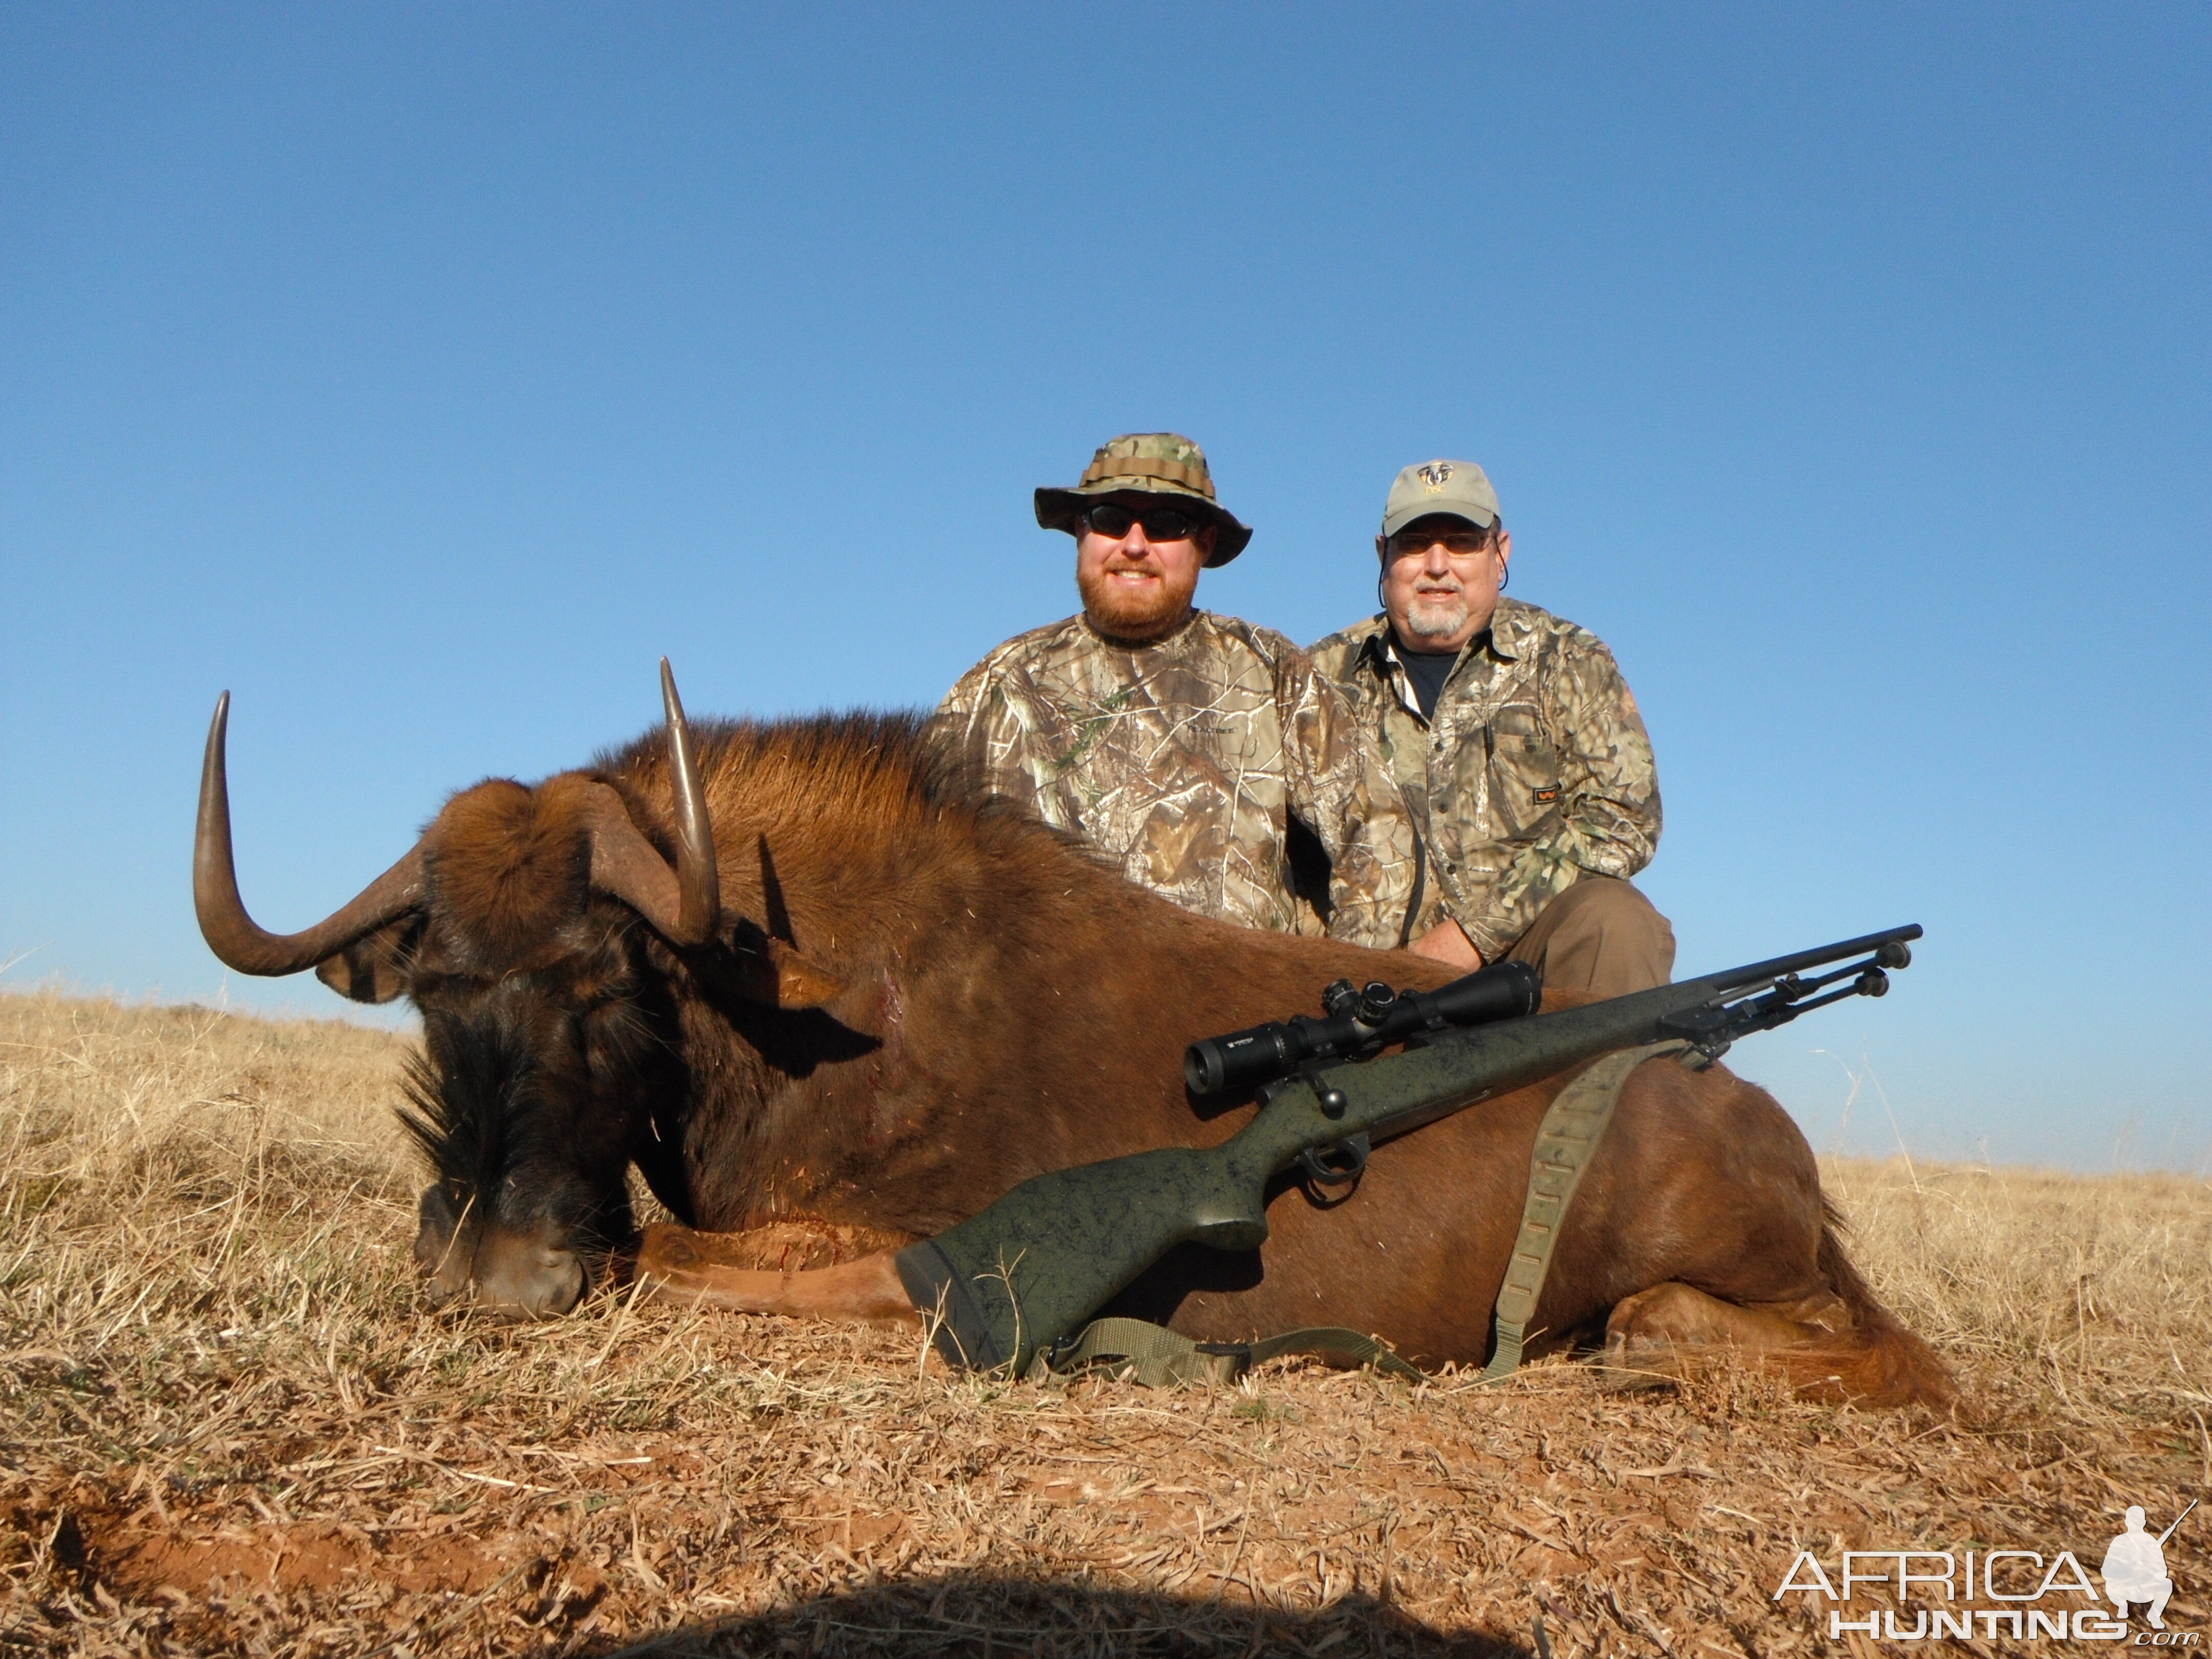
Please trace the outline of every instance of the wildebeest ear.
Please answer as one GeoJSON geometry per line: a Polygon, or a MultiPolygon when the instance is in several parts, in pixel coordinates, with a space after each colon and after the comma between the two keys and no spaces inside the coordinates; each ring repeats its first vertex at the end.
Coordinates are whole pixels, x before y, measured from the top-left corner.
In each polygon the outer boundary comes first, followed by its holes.
{"type": "Polygon", "coordinates": [[[846,988],[845,981],[785,939],[770,937],[755,922],[741,917],[734,928],[734,953],[726,964],[736,970],[722,981],[736,994],[754,1004],[793,1010],[818,1007],[839,996],[846,988]]]}
{"type": "Polygon", "coordinates": [[[781,940],[771,940],[769,952],[775,971],[776,1003],[779,1007],[792,1009],[817,1007],[836,998],[845,988],[844,982],[781,940]]]}
{"type": "Polygon", "coordinates": [[[378,929],[317,965],[315,976],[337,993],[362,1003],[385,1004],[404,993],[407,988],[402,969],[402,955],[411,945],[420,921],[411,915],[378,929]]]}

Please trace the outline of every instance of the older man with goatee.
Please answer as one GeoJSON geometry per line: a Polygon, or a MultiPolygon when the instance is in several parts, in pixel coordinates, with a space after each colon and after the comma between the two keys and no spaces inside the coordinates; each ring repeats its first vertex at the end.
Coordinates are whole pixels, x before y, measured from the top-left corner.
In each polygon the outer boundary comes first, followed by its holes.
{"type": "Polygon", "coordinates": [[[980,761],[995,787],[1116,859],[1127,877],[1191,910],[1246,926],[1318,933],[1383,948],[1406,942],[1417,865],[1415,835],[1398,787],[1341,696],[1284,635],[1194,606],[1200,569],[1224,565],[1243,550],[1253,532],[1219,504],[1203,452],[1178,434],[1127,434],[1100,448],[1076,486],[1035,491],[1036,522],[1074,537],[1082,613],[1006,641],[959,680],[939,708],[939,726],[980,761]]]}
{"type": "Polygon", "coordinates": [[[1662,829],[1653,750],[1635,702],[1608,648],[1589,631],[1534,605],[1503,597],[1512,548],[1490,479],[1472,462],[1437,459],[1404,469],[1390,488],[1376,544],[1383,611],[1310,647],[1317,667],[1346,690],[1387,758],[1419,824],[1426,857],[1415,948],[1470,969],[1509,956],[1536,965],[1547,985],[1614,996],[1668,981],[1675,949],[1671,927],[1628,878],[1650,863],[1662,829]]]}

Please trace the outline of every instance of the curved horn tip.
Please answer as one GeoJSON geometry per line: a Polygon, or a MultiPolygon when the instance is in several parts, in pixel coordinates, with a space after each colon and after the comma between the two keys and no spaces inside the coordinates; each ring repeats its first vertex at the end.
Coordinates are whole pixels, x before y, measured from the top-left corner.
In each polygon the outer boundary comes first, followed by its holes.
{"type": "Polygon", "coordinates": [[[220,693],[213,713],[204,747],[200,785],[199,822],[196,830],[196,860],[199,844],[212,833],[219,835],[227,854],[229,835],[226,772],[227,726],[230,694],[227,689],[220,693]]]}
{"type": "Polygon", "coordinates": [[[193,904],[203,937],[219,960],[236,970],[258,975],[280,976],[302,971],[416,906],[422,896],[422,853],[421,842],[343,908],[313,927],[289,935],[275,935],[258,927],[246,910],[238,890],[233,853],[224,750],[229,692],[220,695],[210,726],[204,757],[193,848],[193,904]]]}
{"type": "Polygon", "coordinates": [[[675,933],[681,943],[702,944],[719,928],[720,914],[718,876],[710,817],[690,740],[688,727],[668,659],[663,657],[660,668],[668,739],[668,755],[678,833],[678,876],[682,896],[675,933]]]}

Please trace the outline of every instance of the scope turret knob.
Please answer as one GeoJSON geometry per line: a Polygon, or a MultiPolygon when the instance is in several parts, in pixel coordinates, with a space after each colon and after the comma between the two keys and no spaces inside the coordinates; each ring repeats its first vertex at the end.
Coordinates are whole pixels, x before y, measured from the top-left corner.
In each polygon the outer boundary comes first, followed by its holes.
{"type": "Polygon", "coordinates": [[[1398,994],[1391,986],[1381,981],[1370,981],[1359,994],[1358,1008],[1358,1016],[1363,1023],[1370,1025],[1378,1024],[1397,1003],[1398,994]]]}
{"type": "Polygon", "coordinates": [[[1359,1001],[1358,994],[1349,978],[1339,978],[1323,990],[1322,1000],[1325,1012],[1333,1017],[1339,1017],[1351,1011],[1359,1001]]]}

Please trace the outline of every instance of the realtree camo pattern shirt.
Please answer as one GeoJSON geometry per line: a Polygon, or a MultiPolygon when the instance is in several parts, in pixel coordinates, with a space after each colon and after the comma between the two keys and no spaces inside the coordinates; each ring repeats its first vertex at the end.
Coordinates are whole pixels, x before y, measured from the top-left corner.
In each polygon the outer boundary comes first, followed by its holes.
{"type": "Polygon", "coordinates": [[[1295,894],[1288,850],[1289,817],[1294,814],[1317,838],[1330,860],[1325,928],[1330,937],[1386,948],[1399,944],[1416,874],[1414,830],[1395,780],[1340,696],[1285,635],[1201,610],[1176,635],[1152,646],[1127,647],[1102,638],[1079,616],[1011,639],[964,675],[939,707],[938,720],[984,763],[994,788],[1118,858],[1127,878],[1192,910],[1244,926],[1319,933],[1325,925],[1295,894]]]}
{"type": "Polygon", "coordinates": [[[1309,653],[1319,671],[1346,690],[1382,746],[1423,834],[1430,864],[1416,937],[1447,913],[1462,925],[1487,962],[1500,959],[1550,901],[1587,872],[1627,878],[1650,862],[1662,827],[1652,746],[1633,698],[1607,648],[1590,633],[1536,606],[1501,597],[1490,628],[1462,648],[1437,701],[1434,722],[1423,719],[1393,652],[1386,618],[1379,615],[1318,642],[1309,653]]]}

